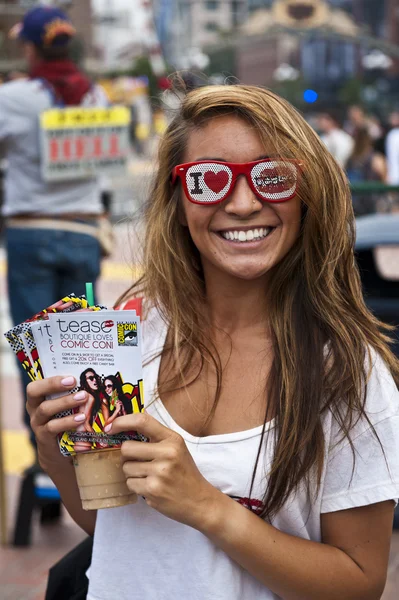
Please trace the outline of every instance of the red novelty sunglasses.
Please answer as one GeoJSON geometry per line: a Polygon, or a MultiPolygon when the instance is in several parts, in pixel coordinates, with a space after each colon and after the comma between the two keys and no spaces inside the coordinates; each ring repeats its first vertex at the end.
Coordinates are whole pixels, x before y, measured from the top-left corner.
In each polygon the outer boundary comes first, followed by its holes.
{"type": "Polygon", "coordinates": [[[207,160],[181,164],[173,168],[172,175],[172,185],[176,182],[178,176],[181,180],[186,197],[192,202],[198,204],[215,204],[223,201],[232,191],[239,176],[244,174],[251,189],[258,198],[266,202],[285,202],[295,196],[300,173],[301,162],[293,159],[277,159],[271,158],[245,163],[235,163],[207,160]]]}

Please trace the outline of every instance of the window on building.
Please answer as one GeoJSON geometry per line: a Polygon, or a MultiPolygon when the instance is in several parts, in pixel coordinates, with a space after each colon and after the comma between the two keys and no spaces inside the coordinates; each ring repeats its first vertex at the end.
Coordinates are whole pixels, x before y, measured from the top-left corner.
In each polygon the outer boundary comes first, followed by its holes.
{"type": "Polygon", "coordinates": [[[219,0],[206,0],[206,9],[209,10],[216,10],[219,8],[220,2],[219,0]]]}
{"type": "Polygon", "coordinates": [[[209,32],[215,32],[219,30],[219,25],[215,22],[207,22],[205,25],[205,30],[209,32]]]}

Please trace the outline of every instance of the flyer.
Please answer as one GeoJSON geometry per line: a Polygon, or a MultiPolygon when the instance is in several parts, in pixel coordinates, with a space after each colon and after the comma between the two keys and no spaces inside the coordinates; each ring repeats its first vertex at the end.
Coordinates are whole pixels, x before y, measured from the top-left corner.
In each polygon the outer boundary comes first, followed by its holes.
{"type": "Polygon", "coordinates": [[[82,411],[86,416],[85,422],[74,431],[65,432],[59,440],[61,452],[65,455],[72,455],[79,452],[119,447],[124,440],[146,440],[136,432],[128,432],[115,435],[104,434],[104,427],[120,416],[144,411],[140,325],[140,319],[134,310],[116,311],[104,310],[96,313],[82,312],[49,314],[46,323],[50,327],[41,330],[36,325],[33,331],[37,346],[40,346],[40,357],[45,375],[54,374],[54,370],[61,375],[73,375],[78,383],[74,392],[82,390],[87,391],[87,402],[73,410],[77,413],[82,411]]]}
{"type": "Polygon", "coordinates": [[[89,304],[85,296],[76,296],[72,293],[36,314],[29,319],[7,331],[4,335],[22,366],[32,381],[43,378],[43,373],[39,355],[36,348],[34,339],[31,333],[31,326],[34,322],[47,320],[50,313],[67,313],[82,310],[89,310],[96,311],[103,310],[104,307],[98,306],[89,307],[89,304]]]}

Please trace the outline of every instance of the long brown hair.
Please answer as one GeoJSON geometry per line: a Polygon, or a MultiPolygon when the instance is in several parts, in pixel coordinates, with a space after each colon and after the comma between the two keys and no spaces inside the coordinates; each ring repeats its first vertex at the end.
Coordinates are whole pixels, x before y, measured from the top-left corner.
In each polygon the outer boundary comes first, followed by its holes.
{"type": "MultiPolygon", "coordinates": [[[[323,413],[331,409],[345,438],[350,441],[350,431],[359,418],[367,418],[364,408],[370,350],[375,349],[399,381],[399,365],[386,343],[390,340],[382,332],[390,329],[377,320],[364,305],[359,275],[354,258],[354,221],[350,192],[345,175],[309,125],[289,103],[267,90],[253,86],[235,85],[202,87],[187,94],[177,115],[166,131],[159,148],[159,166],[145,210],[146,228],[143,278],[132,288],[135,294],[141,293],[159,309],[169,328],[169,346],[163,352],[172,352],[180,367],[180,375],[167,382],[168,391],[196,378],[191,369],[193,356],[200,359],[199,372],[207,362],[213,364],[217,374],[217,384],[211,418],[220,395],[223,375],[220,358],[204,326],[202,306],[206,298],[199,254],[179,217],[181,189],[171,188],[170,177],[173,167],[183,162],[189,133],[218,115],[235,114],[255,128],[265,145],[272,143],[278,156],[300,159],[306,165],[298,190],[303,206],[301,231],[296,243],[271,273],[268,307],[274,356],[272,370],[267,382],[268,406],[273,406],[277,426],[263,432],[253,476],[254,480],[264,435],[274,435],[274,456],[265,493],[263,517],[275,514],[302,480],[310,481],[313,474],[320,483],[324,460],[323,413]]],[[[265,400],[265,423],[271,418],[265,400]]]]}

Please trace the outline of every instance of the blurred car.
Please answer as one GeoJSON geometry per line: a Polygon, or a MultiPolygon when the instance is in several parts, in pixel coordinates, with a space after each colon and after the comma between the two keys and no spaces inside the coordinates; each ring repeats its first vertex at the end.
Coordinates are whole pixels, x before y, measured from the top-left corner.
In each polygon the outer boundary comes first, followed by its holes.
{"type": "MultiPolygon", "coordinates": [[[[393,340],[392,350],[399,358],[399,261],[395,265],[397,272],[390,278],[381,275],[376,256],[376,248],[391,246],[399,248],[399,214],[392,213],[390,214],[376,214],[359,217],[356,221],[356,242],[355,247],[356,257],[360,272],[366,303],[375,315],[382,321],[395,326],[396,330],[390,333],[393,340]]],[[[399,506],[395,509],[394,528],[399,530],[399,506]]]]}

